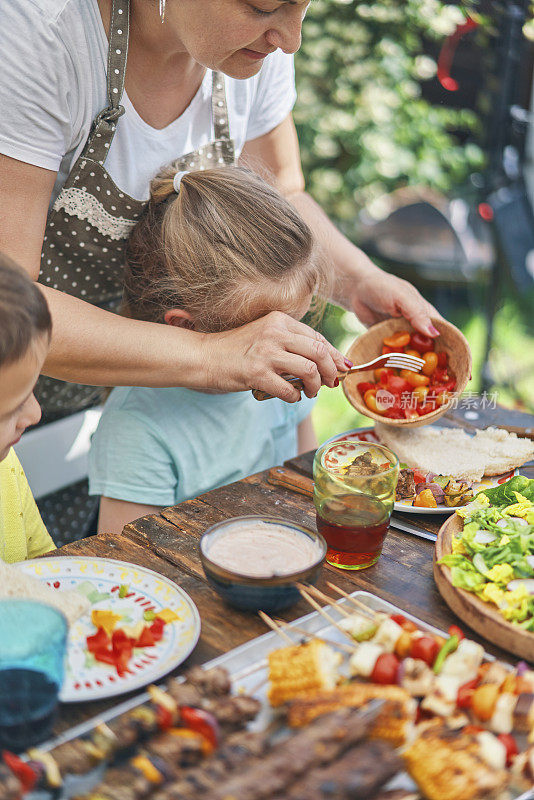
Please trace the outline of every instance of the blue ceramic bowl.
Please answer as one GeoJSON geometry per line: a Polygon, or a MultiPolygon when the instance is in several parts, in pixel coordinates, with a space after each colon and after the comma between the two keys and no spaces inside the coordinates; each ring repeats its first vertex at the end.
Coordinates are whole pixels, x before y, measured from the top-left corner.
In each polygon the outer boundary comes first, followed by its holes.
{"type": "MultiPolygon", "coordinates": [[[[315,583],[325,558],[327,547],[325,540],[320,534],[296,523],[281,518],[258,516],[243,516],[226,520],[210,527],[201,537],[199,546],[202,565],[208,582],[228,604],[242,610],[276,612],[297,602],[301,597],[295,584],[299,582],[315,583]],[[317,557],[304,569],[284,575],[272,575],[268,577],[254,577],[232,571],[212,561],[208,555],[212,541],[225,528],[237,523],[248,523],[254,524],[261,523],[287,527],[310,538],[317,547],[317,557]]],[[[261,534],[255,534],[259,539],[261,534]]]]}

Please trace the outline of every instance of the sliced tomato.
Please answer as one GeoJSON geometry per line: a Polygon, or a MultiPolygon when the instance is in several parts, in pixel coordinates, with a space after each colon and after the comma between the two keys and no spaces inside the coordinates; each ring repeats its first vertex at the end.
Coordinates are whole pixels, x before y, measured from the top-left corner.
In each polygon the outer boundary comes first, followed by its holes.
{"type": "Polygon", "coordinates": [[[407,346],[410,342],[410,335],[409,331],[398,331],[383,340],[383,344],[388,347],[395,348],[403,348],[407,346]]]}
{"type": "Polygon", "coordinates": [[[161,640],[163,636],[165,624],[164,620],[160,619],[161,618],[156,618],[150,626],[150,630],[154,639],[156,642],[161,640]]]}
{"type": "Polygon", "coordinates": [[[403,627],[404,623],[406,623],[406,617],[400,614],[393,614],[389,617],[400,626],[403,627]]]}
{"type": "Polygon", "coordinates": [[[474,692],[478,685],[480,679],[475,678],[459,687],[457,694],[457,699],[456,703],[458,708],[467,709],[471,707],[474,692]]]}
{"type": "Polygon", "coordinates": [[[447,353],[444,351],[442,351],[437,353],[438,359],[438,367],[444,368],[447,367],[447,353]]]}
{"type": "Polygon", "coordinates": [[[518,747],[515,739],[512,734],[501,733],[496,738],[504,745],[506,752],[506,766],[509,767],[512,763],[514,759],[519,753],[518,747]]]}
{"type": "Polygon", "coordinates": [[[371,389],[375,389],[377,388],[376,384],[370,382],[364,381],[366,382],[360,382],[356,385],[358,390],[362,395],[363,396],[367,390],[371,389]]]}
{"type": "Polygon", "coordinates": [[[394,405],[389,408],[383,412],[383,415],[391,419],[405,419],[405,415],[403,409],[394,405]]]}
{"type": "Polygon", "coordinates": [[[377,659],[373,670],[370,677],[373,683],[386,684],[395,684],[397,680],[398,671],[400,663],[399,659],[392,653],[382,653],[377,659]]]}
{"type": "Polygon", "coordinates": [[[394,375],[393,369],[382,367],[374,370],[374,374],[375,380],[385,385],[387,381],[388,376],[394,375]]]}
{"type": "Polygon", "coordinates": [[[382,349],[382,353],[383,355],[388,354],[395,352],[399,352],[399,350],[395,348],[389,347],[385,345],[383,345],[382,349]]]}
{"type": "Polygon", "coordinates": [[[412,386],[402,377],[394,375],[389,377],[386,387],[392,394],[400,395],[399,396],[405,392],[411,393],[412,386]]]}
{"type": "Polygon", "coordinates": [[[434,341],[432,338],[425,335],[419,332],[416,332],[411,335],[410,341],[410,345],[412,349],[416,350],[421,355],[429,351],[434,351],[434,341]]]}
{"type": "Polygon", "coordinates": [[[417,373],[411,370],[401,370],[400,375],[410,386],[410,388],[422,386],[426,386],[430,383],[430,379],[428,376],[417,373]]]}
{"type": "Polygon", "coordinates": [[[438,366],[434,371],[432,375],[432,385],[444,384],[449,381],[450,377],[448,373],[447,368],[443,368],[438,366]]]}
{"type": "Polygon", "coordinates": [[[180,715],[182,720],[186,727],[193,731],[202,735],[210,744],[215,749],[218,745],[220,737],[219,727],[217,721],[213,715],[200,709],[187,706],[180,706],[180,715]]]}
{"type": "Polygon", "coordinates": [[[426,403],[417,407],[417,411],[420,417],[430,413],[436,409],[436,404],[431,402],[426,402],[426,403]]]}
{"type": "Polygon", "coordinates": [[[134,647],[140,648],[154,646],[155,644],[155,640],[151,630],[149,626],[145,625],[139,637],[134,643],[134,647]]]}
{"type": "Polygon", "coordinates": [[[432,666],[440,649],[438,642],[433,638],[429,636],[423,636],[413,640],[410,654],[412,658],[424,661],[428,666],[432,666]]]}

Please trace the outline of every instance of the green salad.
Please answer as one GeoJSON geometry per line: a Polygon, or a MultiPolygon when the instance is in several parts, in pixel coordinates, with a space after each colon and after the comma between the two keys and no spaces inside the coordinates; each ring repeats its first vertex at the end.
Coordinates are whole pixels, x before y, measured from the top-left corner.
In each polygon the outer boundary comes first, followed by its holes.
{"type": "Polygon", "coordinates": [[[478,493],[473,502],[455,512],[464,519],[463,531],[452,540],[452,553],[443,557],[439,563],[450,567],[453,585],[476,594],[479,598],[496,606],[507,620],[527,630],[534,632],[534,481],[522,476],[516,476],[501,485],[478,493]]]}

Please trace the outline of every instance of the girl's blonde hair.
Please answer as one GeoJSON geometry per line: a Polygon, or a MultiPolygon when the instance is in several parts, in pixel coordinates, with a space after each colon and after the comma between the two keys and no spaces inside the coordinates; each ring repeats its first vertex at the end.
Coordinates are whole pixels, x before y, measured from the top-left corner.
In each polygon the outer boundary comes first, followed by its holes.
{"type": "Polygon", "coordinates": [[[327,296],[328,281],[326,268],[318,253],[311,231],[295,209],[273,188],[257,175],[243,168],[227,167],[187,173],[182,178],[178,193],[174,191],[173,181],[176,170],[170,165],[152,181],[150,201],[144,214],[133,230],[127,246],[123,313],[140,320],[163,322],[165,312],[172,308],[180,308],[190,312],[197,330],[208,332],[225,330],[255,319],[272,310],[290,311],[308,294],[327,296]]]}

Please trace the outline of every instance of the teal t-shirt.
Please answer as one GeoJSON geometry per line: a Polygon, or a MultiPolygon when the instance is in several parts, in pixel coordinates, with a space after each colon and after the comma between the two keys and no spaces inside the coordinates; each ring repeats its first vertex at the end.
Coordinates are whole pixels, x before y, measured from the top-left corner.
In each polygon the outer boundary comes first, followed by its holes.
{"type": "Polygon", "coordinates": [[[142,504],[169,506],[281,463],[297,454],[297,425],[310,413],[314,401],[304,397],[298,404],[288,404],[276,398],[258,403],[249,392],[222,394],[209,394],[181,388],[157,388],[121,387],[112,391],[105,405],[101,419],[92,440],[89,462],[89,493],[142,504]]]}

